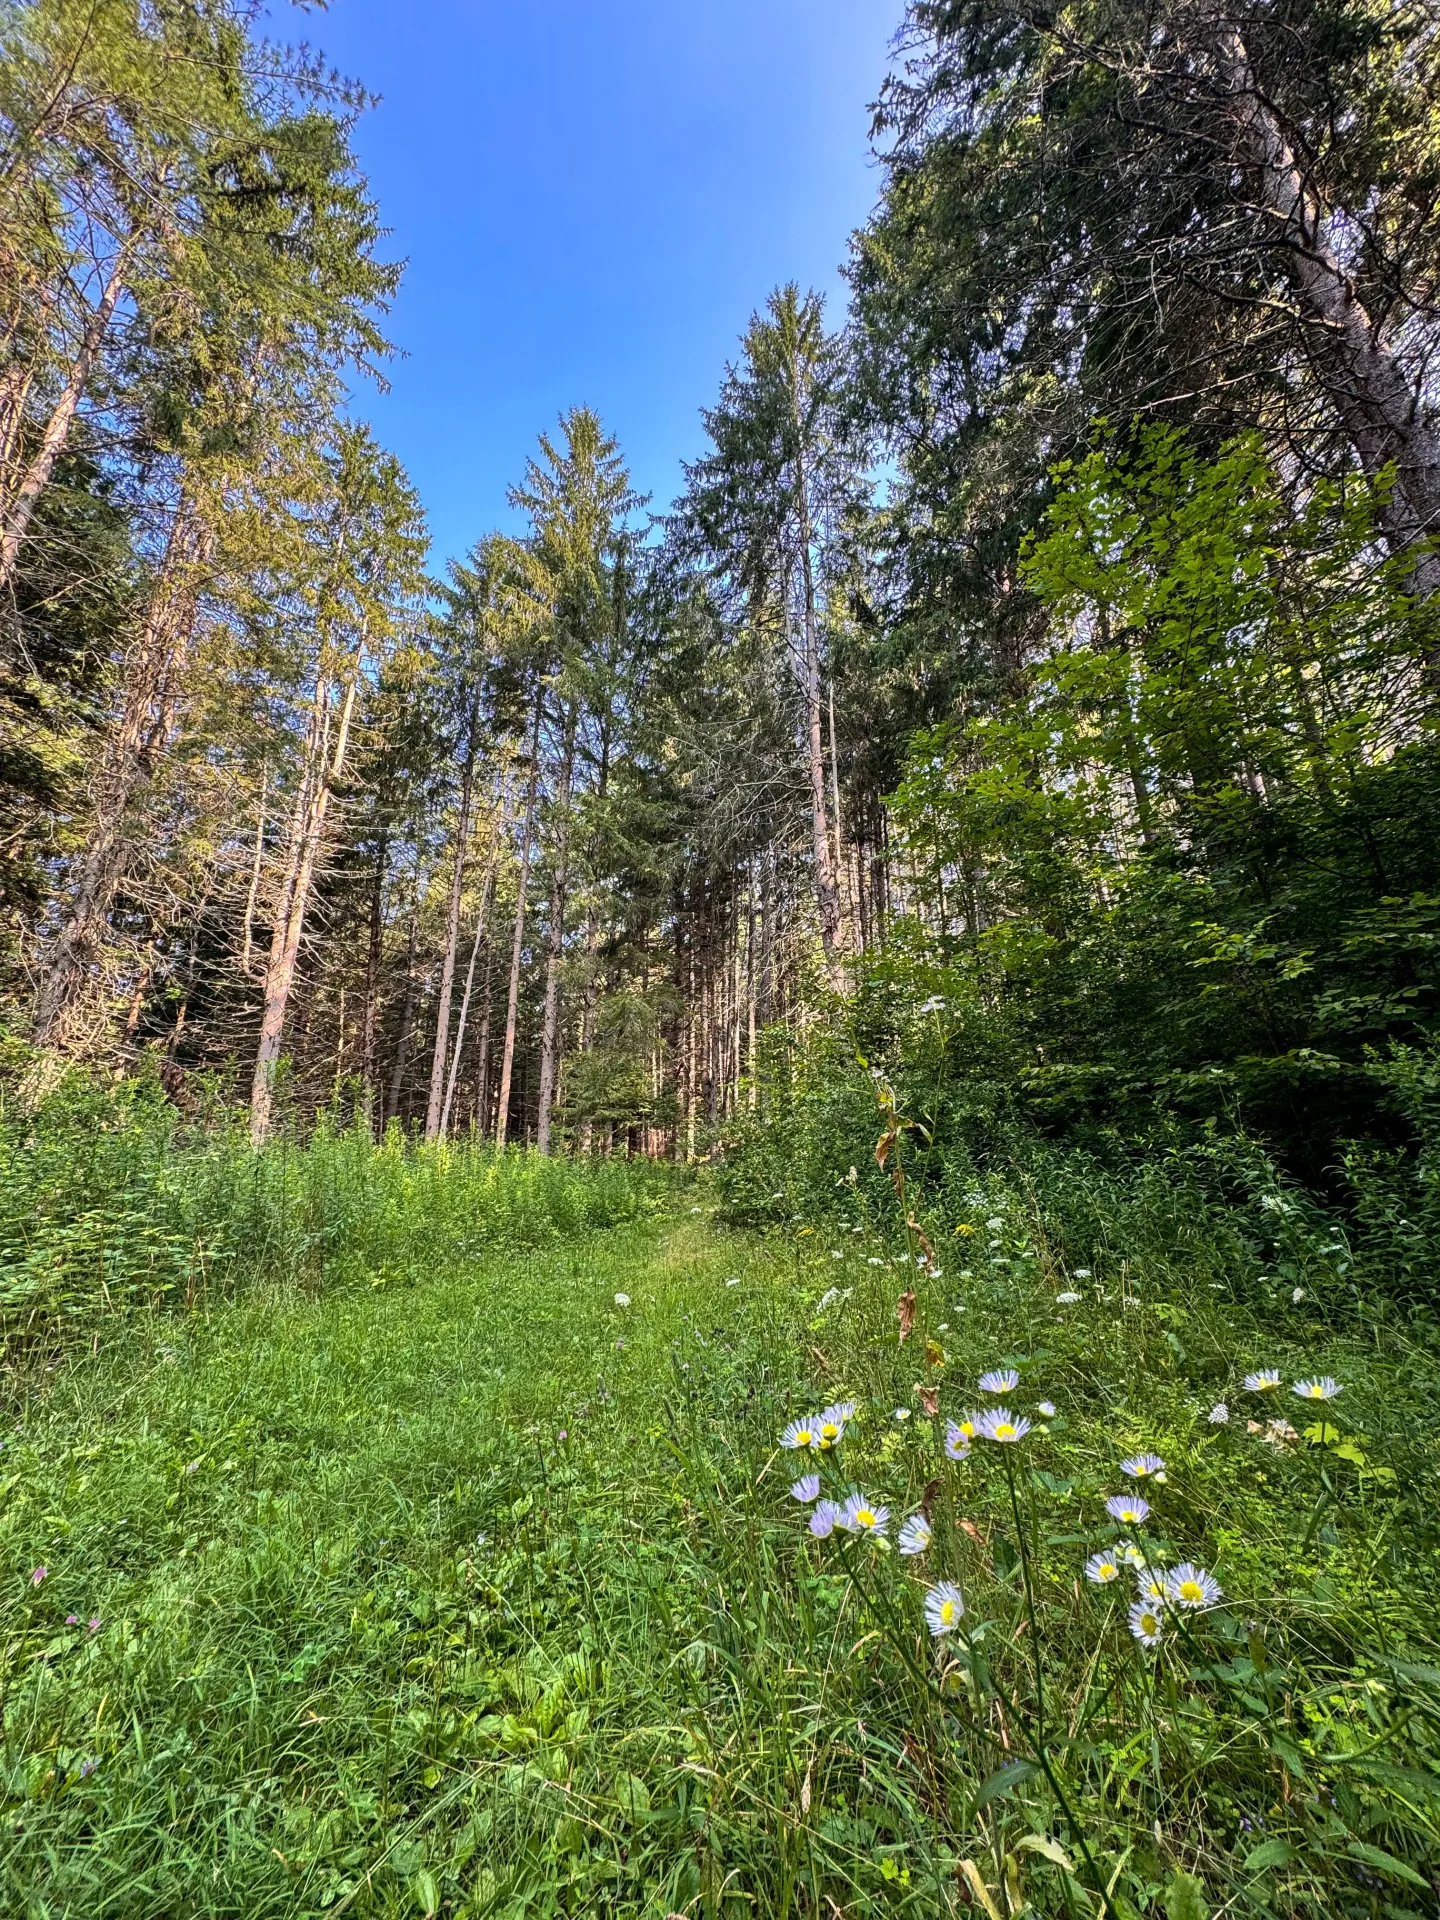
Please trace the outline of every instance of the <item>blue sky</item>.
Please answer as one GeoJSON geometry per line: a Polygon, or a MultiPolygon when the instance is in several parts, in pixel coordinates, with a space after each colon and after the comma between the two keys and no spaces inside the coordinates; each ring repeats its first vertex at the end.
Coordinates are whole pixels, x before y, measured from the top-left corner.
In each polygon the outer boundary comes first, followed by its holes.
{"type": "Polygon", "coordinates": [[[390,394],[359,393],[356,408],[404,463],[426,506],[437,565],[494,526],[513,524],[504,491],[562,407],[589,403],[620,440],[636,485],[664,507],[679,486],[681,460],[701,450],[700,408],[712,401],[750,312],[789,277],[827,292],[836,321],[844,304],[837,266],[880,189],[868,142],[868,118],[902,11],[900,0],[410,0],[334,0],[325,14],[271,16],[277,37],[306,38],[383,100],[359,125],[355,143],[391,232],[390,251],[410,262],[389,329],[405,356],[392,363],[390,394]]]}

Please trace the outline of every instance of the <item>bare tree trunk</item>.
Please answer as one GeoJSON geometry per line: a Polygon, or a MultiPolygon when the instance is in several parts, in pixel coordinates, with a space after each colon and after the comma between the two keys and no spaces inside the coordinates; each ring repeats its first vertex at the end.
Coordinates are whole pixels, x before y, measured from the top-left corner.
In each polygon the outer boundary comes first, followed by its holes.
{"type": "Polygon", "coordinates": [[[70,904],[42,971],[33,1024],[38,1043],[63,1044],[66,1025],[86,987],[103,942],[114,897],[137,855],[136,803],[156,775],[172,732],[198,606],[201,574],[210,552],[210,530],[187,494],[178,505],[142,625],[122,667],[123,698],[119,718],[108,740],[94,786],[92,824],[79,859],[70,904]]]}
{"type": "Polygon", "coordinates": [[[478,696],[470,708],[467,750],[462,775],[455,848],[447,912],[446,937],[441,973],[424,1136],[428,1143],[441,1131],[445,1075],[449,1054],[449,1023],[458,945],[464,873],[467,858],[478,717],[478,696]]]}
{"type": "Polygon", "coordinates": [[[546,985],[541,1047],[536,1143],[539,1153],[549,1154],[552,1115],[558,1078],[559,1034],[559,995],[568,887],[569,835],[577,711],[573,702],[566,719],[557,803],[556,841],[553,860],[549,922],[547,930],[546,985]]]}
{"type": "Polygon", "coordinates": [[[287,863],[273,929],[269,963],[266,970],[261,1029],[252,1084],[250,1132],[251,1144],[258,1149],[267,1137],[271,1123],[275,1076],[279,1061],[286,1010],[295,975],[309,894],[322,842],[331,793],[345,763],[359,679],[358,655],[349,672],[332,758],[329,747],[329,684],[322,680],[317,687],[307,745],[306,766],[297,798],[287,853],[287,863]]]}
{"type": "Polygon", "coordinates": [[[87,322],[76,357],[36,449],[5,512],[3,531],[0,535],[0,586],[8,585],[16,570],[19,552],[38,501],[50,479],[56,460],[67,442],[74,417],[90,377],[94,361],[110,324],[129,263],[129,247],[125,248],[115,261],[98,303],[87,322]]]}
{"type": "Polygon", "coordinates": [[[492,906],[501,826],[498,822],[492,827],[492,841],[456,1027],[456,1032],[440,1121],[440,1135],[443,1139],[448,1132],[464,1043],[476,964],[492,906]]]}
{"type": "Polygon", "coordinates": [[[816,614],[812,556],[812,533],[799,408],[798,384],[793,393],[797,439],[797,501],[802,589],[802,693],[804,701],[806,754],[810,781],[815,880],[823,952],[830,987],[837,992],[843,988],[840,911],[826,813],[825,778],[822,720],[820,639],[816,614]]]}
{"type": "MultiPolygon", "coordinates": [[[[1397,483],[1383,518],[1388,537],[1400,551],[1440,536],[1440,440],[1424,417],[1419,389],[1361,302],[1334,249],[1323,210],[1309,186],[1274,109],[1259,88],[1244,41],[1237,27],[1216,21],[1212,41],[1242,159],[1257,181],[1262,208],[1270,217],[1304,316],[1312,363],[1366,472],[1374,477],[1393,461],[1397,483]]],[[[1418,590],[1427,597],[1440,590],[1440,550],[1416,555],[1413,576],[1418,590]]]]}
{"type": "Polygon", "coordinates": [[[376,1052],[380,971],[383,955],[384,919],[384,885],[389,853],[389,831],[381,828],[370,894],[365,978],[361,1025],[361,1071],[371,1132],[383,1125],[383,1118],[375,1103],[376,1052]]]}
{"type": "Polygon", "coordinates": [[[412,905],[408,928],[405,988],[396,1052],[384,1112],[384,1125],[388,1125],[398,1114],[408,1056],[417,996],[415,965],[418,933],[418,906],[419,884],[417,875],[416,900],[412,905]]]}
{"type": "Polygon", "coordinates": [[[539,736],[544,694],[537,690],[529,785],[524,822],[508,991],[506,1018],[496,1116],[496,1145],[499,1152],[504,1150],[508,1129],[508,1113],[513,1073],[526,902],[534,826],[538,775],[539,736]]]}

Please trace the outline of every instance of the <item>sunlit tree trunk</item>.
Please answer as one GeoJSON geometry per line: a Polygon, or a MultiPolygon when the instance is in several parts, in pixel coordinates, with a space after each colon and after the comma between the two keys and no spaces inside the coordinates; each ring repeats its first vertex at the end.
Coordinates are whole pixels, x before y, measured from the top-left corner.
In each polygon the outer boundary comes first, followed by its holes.
{"type": "Polygon", "coordinates": [[[551,893],[546,955],[546,984],[542,1031],[536,1142],[539,1152],[549,1153],[552,1115],[557,1088],[560,1039],[560,984],[567,902],[570,822],[577,712],[572,703],[567,715],[556,801],[556,831],[552,862],[551,893]]]}
{"type": "Polygon", "coordinates": [[[447,910],[445,946],[442,963],[424,1136],[429,1142],[441,1132],[445,1077],[449,1056],[449,1031],[451,1004],[458,947],[464,875],[468,851],[478,717],[478,695],[472,702],[468,718],[467,751],[462,773],[454,854],[447,910]]]}
{"type": "Polygon", "coordinates": [[[495,1135],[497,1150],[503,1151],[507,1137],[516,1040],[527,893],[534,829],[538,774],[539,738],[544,693],[537,691],[528,793],[524,818],[504,1034],[498,1092],[495,1135]]]}

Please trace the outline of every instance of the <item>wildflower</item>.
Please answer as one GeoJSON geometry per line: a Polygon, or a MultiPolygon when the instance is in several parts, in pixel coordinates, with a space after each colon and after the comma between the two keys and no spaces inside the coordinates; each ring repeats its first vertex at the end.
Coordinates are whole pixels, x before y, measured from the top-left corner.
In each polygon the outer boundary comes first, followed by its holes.
{"type": "Polygon", "coordinates": [[[36,1567],[31,1577],[32,1585],[38,1588],[48,1576],[49,1570],[47,1566],[41,1565],[36,1567]]]}
{"type": "Polygon", "coordinates": [[[1192,1563],[1184,1562],[1174,1568],[1165,1578],[1165,1596],[1175,1605],[1188,1609],[1200,1609],[1216,1605],[1223,1596],[1219,1585],[1208,1572],[1192,1563]]]}
{"type": "Polygon", "coordinates": [[[1019,1373],[1013,1369],[1006,1368],[991,1370],[982,1375],[977,1383],[982,1392],[997,1394],[1012,1392],[1019,1386],[1019,1373]]]}
{"type": "Polygon", "coordinates": [[[1161,1620],[1155,1609],[1142,1600],[1137,1600],[1132,1606],[1129,1613],[1129,1626],[1134,1637],[1145,1647],[1152,1648],[1159,1644],[1163,1631],[1161,1620]]]}
{"type": "Polygon", "coordinates": [[[1022,1440],[1031,1430],[1030,1420],[1012,1414],[1008,1408],[1001,1407],[985,1413],[977,1424],[977,1432],[980,1437],[999,1443],[1013,1443],[1022,1440]]]}
{"type": "Polygon", "coordinates": [[[616,1292],[614,1296],[614,1304],[618,1307],[624,1309],[629,1307],[631,1303],[630,1297],[627,1293],[621,1292],[616,1292]]]}
{"type": "Polygon", "coordinates": [[[970,1438],[962,1428],[953,1421],[948,1421],[944,1443],[944,1450],[948,1458],[958,1461],[967,1460],[970,1450],[970,1438]]]}
{"type": "Polygon", "coordinates": [[[867,1258],[867,1263],[873,1267],[879,1267],[885,1264],[884,1260],[880,1257],[876,1256],[871,1256],[867,1258]]]}
{"type": "Polygon", "coordinates": [[[792,1421],[781,1434],[779,1444],[783,1447],[793,1450],[809,1449],[815,1446],[818,1423],[816,1415],[799,1417],[792,1421]]]}
{"type": "Polygon", "coordinates": [[[1293,1289],[1291,1297],[1293,1304],[1299,1304],[1307,1297],[1306,1290],[1299,1287],[1293,1289]]]}
{"type": "Polygon", "coordinates": [[[561,1429],[558,1435],[558,1442],[562,1444],[568,1441],[568,1431],[561,1429]]]}
{"type": "Polygon", "coordinates": [[[824,1293],[819,1301],[817,1311],[823,1313],[845,1296],[840,1288],[830,1288],[824,1293]]]}
{"type": "Polygon", "coordinates": [[[931,1543],[932,1529],[929,1522],[922,1513],[918,1512],[909,1516],[902,1525],[898,1538],[898,1546],[901,1554],[912,1557],[923,1553],[931,1543]]]}
{"type": "Polygon", "coordinates": [[[1136,1570],[1139,1595],[1142,1600],[1153,1606],[1160,1606],[1168,1597],[1166,1582],[1168,1577],[1162,1570],[1152,1570],[1147,1566],[1136,1570]]]}
{"type": "Polygon", "coordinates": [[[871,1502],[866,1495],[852,1494],[839,1514],[839,1523],[851,1532],[865,1534],[883,1534],[889,1517],[888,1508],[871,1502]]]}
{"type": "Polygon", "coordinates": [[[1155,1453],[1142,1453],[1120,1462],[1120,1470],[1132,1478],[1140,1479],[1163,1476],[1165,1471],[1165,1461],[1155,1453]]]}
{"type": "Polygon", "coordinates": [[[820,1500],[816,1505],[809,1519],[809,1529],[814,1536],[822,1538],[829,1536],[837,1524],[841,1523],[842,1511],[838,1504],[829,1500],[820,1500]]]}
{"type": "Polygon", "coordinates": [[[832,1260],[842,1261],[845,1257],[843,1251],[837,1250],[831,1250],[830,1253],[832,1260]]]}
{"type": "Polygon", "coordinates": [[[1246,1375],[1243,1382],[1244,1391],[1255,1393],[1266,1393],[1278,1389],[1281,1383],[1281,1376],[1277,1370],[1266,1369],[1246,1375]]]}
{"type": "Polygon", "coordinates": [[[1101,1585],[1109,1584],[1119,1577],[1120,1568],[1117,1555],[1102,1551],[1096,1553],[1086,1562],[1084,1570],[1086,1578],[1094,1584],[1101,1585]]]}
{"type": "Polygon", "coordinates": [[[88,1757],[82,1761],[78,1770],[78,1778],[85,1779],[98,1768],[99,1761],[88,1757]]]}
{"type": "Polygon", "coordinates": [[[811,1442],[817,1451],[830,1450],[844,1438],[845,1422],[838,1407],[833,1406],[824,1410],[818,1417],[815,1439],[811,1442]]]}
{"type": "Polygon", "coordinates": [[[1066,1305],[1075,1304],[1081,1301],[1082,1295],[1078,1292],[1068,1290],[1057,1294],[1056,1299],[1057,1304],[1066,1305]]]}
{"type": "Polygon", "coordinates": [[[813,1502],[819,1494],[820,1482],[819,1475],[812,1473],[801,1477],[791,1485],[789,1490],[791,1497],[802,1503],[813,1502]]]}
{"type": "Polygon", "coordinates": [[[996,1216],[992,1216],[987,1219],[986,1224],[988,1230],[997,1233],[1003,1229],[1005,1223],[1001,1217],[996,1216]]]}
{"type": "Polygon", "coordinates": [[[1106,1499],[1106,1508],[1111,1517],[1120,1523],[1138,1525],[1144,1523],[1151,1511],[1149,1503],[1138,1495],[1118,1495],[1106,1499]]]}
{"type": "Polygon", "coordinates": [[[1298,1398],[1319,1401],[1327,1401],[1337,1396],[1344,1389],[1329,1375],[1296,1382],[1292,1389],[1293,1394],[1298,1398]]]}
{"type": "Polygon", "coordinates": [[[1073,1270],[1073,1277],[1079,1279],[1087,1279],[1091,1277],[1091,1270],[1087,1268],[1078,1268],[1073,1270]]]}
{"type": "Polygon", "coordinates": [[[822,1420],[832,1417],[836,1417],[843,1423],[848,1423],[854,1419],[857,1411],[857,1403],[852,1399],[847,1399],[840,1402],[833,1403],[822,1412],[822,1420]]]}
{"type": "Polygon", "coordinates": [[[75,1625],[79,1624],[79,1616],[72,1613],[66,1616],[65,1621],[65,1625],[75,1625]]]}
{"type": "Polygon", "coordinates": [[[1229,1410],[1225,1403],[1220,1402],[1212,1406],[1207,1417],[1209,1424],[1220,1425],[1228,1424],[1229,1419],[1229,1410]]]}
{"type": "Polygon", "coordinates": [[[902,1423],[909,1420],[912,1416],[912,1410],[907,1407],[898,1407],[894,1409],[893,1418],[898,1422],[902,1423]]]}
{"type": "Polygon", "coordinates": [[[1044,1418],[1053,1418],[1056,1414],[1056,1409],[1054,1404],[1047,1399],[1038,1403],[1038,1411],[1044,1418]]]}
{"type": "Polygon", "coordinates": [[[979,1423],[984,1417],[983,1413],[975,1410],[967,1410],[961,1416],[958,1422],[952,1423],[967,1440],[972,1440],[976,1435],[979,1423]]]}
{"type": "Polygon", "coordinates": [[[959,1588],[950,1582],[942,1581],[929,1589],[924,1600],[924,1610],[932,1636],[937,1638],[953,1631],[964,1615],[964,1602],[959,1588]]]}
{"type": "Polygon", "coordinates": [[[1139,1570],[1147,1565],[1146,1557],[1140,1548],[1130,1541],[1121,1541],[1116,1543],[1115,1552],[1116,1558],[1126,1565],[1139,1570]]]}

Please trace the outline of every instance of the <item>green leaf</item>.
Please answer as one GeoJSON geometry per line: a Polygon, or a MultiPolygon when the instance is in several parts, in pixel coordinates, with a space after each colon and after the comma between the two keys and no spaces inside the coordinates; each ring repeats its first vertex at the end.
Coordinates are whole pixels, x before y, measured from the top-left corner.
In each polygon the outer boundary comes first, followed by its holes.
{"type": "Polygon", "coordinates": [[[1253,1873],[1269,1871],[1285,1865],[1295,1857],[1295,1851],[1284,1839],[1272,1838],[1261,1843],[1246,1856],[1244,1863],[1246,1870],[1253,1873]]]}
{"type": "Polygon", "coordinates": [[[983,1781],[977,1790],[971,1807],[971,1818],[990,1802],[1026,1784],[1038,1775],[1039,1769],[1032,1763],[1024,1760],[1011,1763],[995,1771],[983,1781]]]}
{"type": "Polygon", "coordinates": [[[1178,1870],[1172,1876],[1166,1887],[1164,1895],[1164,1909],[1167,1920],[1209,1920],[1209,1910],[1202,1884],[1194,1875],[1178,1870]]]}
{"type": "Polygon", "coordinates": [[[1413,1885],[1427,1892],[1431,1891],[1430,1883],[1411,1867],[1383,1850],[1359,1841],[1352,1841],[1346,1849],[1350,1856],[1382,1872],[1413,1885]]]}

